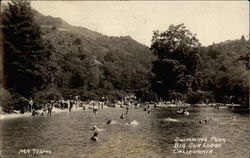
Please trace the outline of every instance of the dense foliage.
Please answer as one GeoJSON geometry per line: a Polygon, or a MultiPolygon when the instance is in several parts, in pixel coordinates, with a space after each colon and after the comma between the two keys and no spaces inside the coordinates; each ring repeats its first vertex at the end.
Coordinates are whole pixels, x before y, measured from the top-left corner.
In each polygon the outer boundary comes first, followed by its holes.
{"type": "Polygon", "coordinates": [[[228,41],[216,44],[206,47],[200,47],[200,44],[197,38],[182,24],[174,26],[174,25],[169,26],[168,30],[163,32],[155,31],[152,40],[151,50],[158,58],[153,63],[153,67],[152,71],[154,74],[151,84],[153,90],[158,96],[158,98],[165,99],[177,99],[184,100],[191,103],[204,102],[211,102],[234,103],[248,105],[249,103],[249,85],[248,81],[249,71],[249,56],[250,40],[246,41],[243,35],[240,40],[228,41]]]}
{"type": "Polygon", "coordinates": [[[44,16],[37,12],[32,10],[28,1],[15,1],[13,0],[4,11],[4,22],[5,52],[8,52],[6,60],[7,64],[8,88],[12,88],[16,92],[27,98],[32,97],[39,101],[46,99],[72,98],[76,95],[80,95],[84,99],[98,99],[105,95],[111,99],[116,99],[121,98],[129,93],[135,93],[146,98],[151,92],[149,89],[150,85],[149,80],[151,72],[151,62],[153,59],[153,55],[147,47],[135,41],[129,37],[108,37],[87,29],[79,27],[71,26],[61,19],[48,16],[44,16]]]}
{"type": "Polygon", "coordinates": [[[5,71],[7,78],[7,87],[12,89],[16,92],[26,97],[30,97],[37,91],[45,89],[51,81],[52,77],[51,69],[51,65],[49,63],[51,55],[53,51],[49,43],[44,42],[41,32],[40,27],[34,19],[34,14],[29,1],[16,1],[12,0],[14,1],[9,2],[6,8],[3,13],[3,40],[5,56],[4,55],[5,67],[5,71]]]}
{"type": "Polygon", "coordinates": [[[157,95],[162,99],[184,99],[187,97],[184,95],[190,95],[193,91],[197,91],[201,86],[201,74],[198,70],[199,65],[201,60],[199,54],[199,50],[200,44],[197,38],[182,24],[175,26],[171,24],[167,30],[163,32],[155,31],[153,36],[151,48],[153,52],[158,58],[153,63],[153,72],[155,75],[152,81],[152,88],[157,95]]]}
{"type": "MultiPolygon", "coordinates": [[[[109,37],[85,28],[72,26],[59,18],[54,18],[50,16],[44,16],[31,8],[29,0],[12,0],[5,8],[3,12],[3,24],[4,46],[5,54],[4,58],[5,64],[4,71],[7,77],[7,87],[10,93],[2,93],[2,96],[6,95],[13,100],[13,108],[7,108],[7,111],[20,108],[18,107],[21,96],[34,98],[38,106],[50,99],[58,99],[63,98],[68,99],[78,95],[85,100],[92,99],[99,100],[103,95],[111,100],[120,99],[129,93],[134,93],[141,101],[155,101],[158,99],[168,100],[173,99],[178,99],[192,103],[203,102],[207,101],[214,102],[231,102],[243,104],[247,104],[249,100],[248,96],[249,92],[248,78],[249,72],[249,42],[243,37],[239,40],[216,44],[206,47],[201,47],[196,35],[190,32],[183,24],[177,25],[170,25],[168,29],[164,32],[154,31],[151,48],[137,42],[128,36],[116,37],[109,37]]],[[[11,103],[6,101],[6,105],[12,104],[11,103]]]]}
{"type": "Polygon", "coordinates": [[[67,95],[63,95],[64,98],[71,97],[78,94],[84,98],[94,99],[98,99],[104,95],[114,98],[114,95],[121,97],[129,93],[141,93],[145,92],[149,93],[149,89],[150,85],[149,81],[151,70],[151,63],[153,59],[153,55],[147,47],[138,43],[129,37],[108,37],[104,36],[94,39],[80,35],[71,30],[63,30],[60,28],[46,27],[42,27],[44,39],[50,41],[57,51],[57,62],[59,67],[57,72],[60,76],[57,81],[58,87],[67,95]]]}
{"type": "Polygon", "coordinates": [[[227,41],[222,43],[214,44],[210,46],[202,48],[200,53],[202,58],[203,63],[201,68],[204,76],[205,89],[211,92],[214,96],[214,98],[217,102],[236,103],[248,105],[249,101],[249,79],[248,81],[249,73],[249,55],[250,41],[245,40],[244,36],[239,40],[231,41],[227,41]]]}

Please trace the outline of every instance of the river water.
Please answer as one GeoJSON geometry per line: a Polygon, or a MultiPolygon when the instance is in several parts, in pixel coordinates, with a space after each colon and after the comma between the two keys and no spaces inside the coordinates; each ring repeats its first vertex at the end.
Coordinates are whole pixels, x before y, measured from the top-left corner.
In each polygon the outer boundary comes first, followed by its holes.
{"type": "Polygon", "coordinates": [[[121,113],[125,113],[125,109],[117,108],[105,108],[98,111],[97,115],[94,115],[91,110],[80,110],[69,112],[58,113],[51,116],[43,116],[27,117],[12,119],[6,119],[1,121],[1,133],[2,157],[10,158],[25,157],[52,158],[148,158],[175,158],[179,157],[184,158],[188,157],[221,158],[245,158],[249,157],[249,144],[250,140],[249,135],[249,115],[237,114],[233,113],[227,109],[218,110],[210,107],[202,108],[188,108],[190,116],[176,115],[177,108],[162,108],[152,109],[150,115],[141,108],[137,109],[131,109],[125,119],[120,119],[121,113]],[[99,132],[97,143],[90,140],[93,133],[91,130],[94,125],[104,130],[99,132]],[[208,153],[179,153],[188,150],[201,150],[208,153]],[[204,143],[218,145],[217,147],[207,147],[209,146],[193,147],[198,144],[204,145],[204,143]],[[206,118],[210,118],[207,123],[202,124],[198,121],[206,118]],[[113,120],[113,123],[107,125],[105,122],[107,118],[113,120]],[[206,141],[193,140],[195,139],[201,139],[206,141]],[[134,121],[130,124],[126,124],[130,121],[134,121]]]}

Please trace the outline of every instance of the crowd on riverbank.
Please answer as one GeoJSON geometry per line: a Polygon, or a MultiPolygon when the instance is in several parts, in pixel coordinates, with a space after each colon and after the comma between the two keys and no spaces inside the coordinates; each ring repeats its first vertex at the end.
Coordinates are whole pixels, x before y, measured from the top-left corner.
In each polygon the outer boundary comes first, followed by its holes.
{"type": "Polygon", "coordinates": [[[113,101],[102,99],[104,100],[98,101],[91,100],[89,101],[83,101],[79,99],[76,96],[76,99],[72,99],[50,100],[38,106],[31,98],[29,99],[22,98],[20,105],[21,109],[19,110],[14,110],[11,112],[4,113],[1,109],[1,119],[8,118],[12,118],[24,116],[46,116],[46,115],[50,116],[53,114],[51,113],[66,112],[66,111],[70,112],[73,110],[84,110],[91,109],[95,114],[100,109],[108,107],[117,108],[125,108],[127,109],[134,108],[136,109],[140,107],[142,108],[149,113],[151,112],[150,109],[151,107],[162,106],[158,103],[152,102],[141,103],[135,100],[136,99],[130,99],[126,98],[123,100],[118,101],[113,101]]]}
{"type": "Polygon", "coordinates": [[[212,104],[212,103],[208,104],[202,103],[204,104],[197,104],[193,105],[185,103],[179,100],[174,100],[166,102],[167,101],[155,102],[145,102],[143,103],[137,100],[135,96],[130,96],[125,98],[121,100],[115,100],[111,101],[103,97],[102,100],[98,101],[92,100],[87,101],[83,101],[79,99],[79,95],[74,97],[76,98],[72,99],[49,100],[48,101],[38,106],[32,99],[33,98],[28,99],[22,98],[20,104],[21,109],[19,110],[13,110],[12,112],[4,113],[3,113],[1,109],[1,119],[8,118],[13,118],[23,116],[40,116],[38,115],[44,116],[46,115],[51,116],[53,112],[54,113],[69,111],[70,112],[74,109],[80,109],[84,110],[89,109],[93,109],[94,114],[95,113],[100,109],[107,107],[124,108],[137,108],[141,107],[150,114],[150,107],[173,107],[177,106],[178,107],[182,107],[181,110],[177,111],[177,113],[182,114],[189,114],[187,113],[189,112],[185,111],[186,107],[193,106],[206,107],[208,106],[217,108],[218,110],[221,109],[231,107],[236,107],[240,106],[236,104],[231,104],[227,105],[227,104],[216,103],[212,104]]]}

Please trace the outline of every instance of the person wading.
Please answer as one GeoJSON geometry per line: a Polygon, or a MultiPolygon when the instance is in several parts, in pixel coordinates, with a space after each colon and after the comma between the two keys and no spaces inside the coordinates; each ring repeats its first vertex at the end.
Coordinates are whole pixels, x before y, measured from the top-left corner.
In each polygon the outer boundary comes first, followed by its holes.
{"type": "Polygon", "coordinates": [[[29,111],[32,112],[34,102],[33,101],[31,97],[29,100],[29,104],[30,106],[29,111]]]}

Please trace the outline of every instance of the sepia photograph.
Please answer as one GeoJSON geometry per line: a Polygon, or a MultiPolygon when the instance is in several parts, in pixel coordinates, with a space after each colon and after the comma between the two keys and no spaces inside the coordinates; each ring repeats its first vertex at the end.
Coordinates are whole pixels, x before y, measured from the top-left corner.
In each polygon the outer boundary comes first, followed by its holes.
{"type": "Polygon", "coordinates": [[[250,157],[249,77],[250,73],[249,4],[248,0],[234,1],[172,1],[168,0],[156,1],[140,1],[128,0],[123,1],[47,0],[1,0],[0,21],[0,158],[246,158],[250,157]]]}

